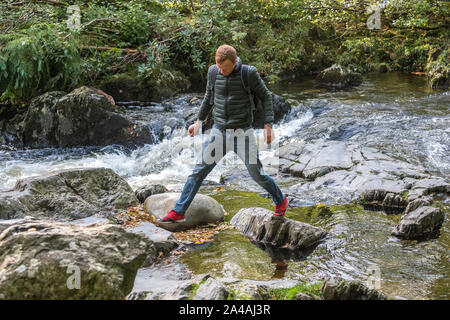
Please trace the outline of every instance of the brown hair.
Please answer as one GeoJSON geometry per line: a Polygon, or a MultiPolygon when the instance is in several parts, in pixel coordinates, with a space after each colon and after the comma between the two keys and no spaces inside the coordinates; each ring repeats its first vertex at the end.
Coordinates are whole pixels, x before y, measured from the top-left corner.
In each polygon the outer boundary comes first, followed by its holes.
{"type": "Polygon", "coordinates": [[[237,54],[235,48],[229,45],[223,44],[217,49],[216,54],[216,59],[219,64],[221,64],[227,59],[234,63],[235,62],[237,58],[237,54]]]}

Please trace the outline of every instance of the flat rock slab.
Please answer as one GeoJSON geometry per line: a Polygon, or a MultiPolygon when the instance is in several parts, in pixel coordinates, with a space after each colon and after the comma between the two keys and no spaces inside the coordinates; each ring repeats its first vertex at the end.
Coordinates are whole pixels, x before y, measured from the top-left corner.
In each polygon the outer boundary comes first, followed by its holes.
{"type": "MultiPolygon", "coordinates": [[[[160,227],[170,231],[175,231],[186,230],[198,226],[219,221],[223,221],[225,212],[222,206],[214,198],[201,194],[196,194],[185,214],[185,222],[172,223],[166,224],[160,224],[160,227]]],[[[152,195],[145,200],[144,205],[144,210],[149,214],[154,216],[158,219],[162,219],[169,211],[173,209],[181,194],[182,193],[167,192],[164,193],[152,195]]]]}
{"type": "Polygon", "coordinates": [[[312,226],[308,224],[283,217],[282,218],[274,216],[272,211],[262,208],[255,207],[251,208],[245,208],[238,211],[229,222],[247,237],[257,242],[266,243],[278,247],[290,248],[294,250],[303,249],[307,249],[315,245],[327,235],[326,231],[320,228],[312,226]]]}
{"type": "Polygon", "coordinates": [[[0,272],[0,299],[123,299],[132,289],[138,268],[144,265],[150,265],[157,260],[157,254],[153,243],[145,237],[125,230],[120,226],[107,223],[86,226],[54,221],[49,219],[38,219],[31,216],[23,219],[0,221],[0,259],[1,263],[0,272]]]}
{"type": "Polygon", "coordinates": [[[166,254],[180,245],[173,235],[173,233],[169,231],[159,227],[154,224],[150,222],[140,222],[140,224],[134,227],[127,230],[127,231],[141,234],[151,240],[154,244],[157,251],[166,254]]]}
{"type": "Polygon", "coordinates": [[[139,203],[133,191],[126,181],[109,168],[80,168],[53,171],[43,175],[18,180],[12,190],[0,193],[0,219],[10,219],[23,217],[27,215],[41,217],[46,217],[63,221],[86,218],[100,212],[107,216],[139,203]]]}
{"type": "MultiPolygon", "coordinates": [[[[142,235],[152,241],[158,253],[161,252],[166,254],[180,246],[180,243],[174,238],[173,233],[162,228],[158,227],[154,224],[150,222],[145,221],[141,221],[139,224],[131,228],[127,228],[126,230],[133,233],[138,233],[142,235]]],[[[89,217],[72,221],[70,223],[77,225],[88,226],[96,224],[107,223],[112,223],[112,221],[98,215],[94,215],[89,217]]],[[[7,221],[13,221],[12,219],[7,221]]]]}
{"type": "Polygon", "coordinates": [[[195,275],[190,271],[186,265],[180,262],[178,257],[174,257],[170,262],[166,259],[147,267],[138,270],[132,291],[127,297],[128,300],[186,300],[191,296],[195,286],[204,280],[206,275],[201,274],[195,275]]]}
{"type": "MultiPolygon", "coordinates": [[[[279,157],[279,168],[282,173],[298,179],[298,183],[291,185],[283,191],[302,202],[307,199],[315,203],[319,202],[327,204],[346,203],[362,200],[375,203],[384,209],[403,210],[409,202],[427,195],[441,193],[449,195],[450,191],[450,185],[446,179],[432,176],[421,167],[394,158],[372,147],[362,147],[351,142],[319,139],[306,142],[290,142],[280,147],[276,152],[279,157]],[[380,196],[376,199],[372,197],[374,191],[380,196]]],[[[292,204],[296,203],[294,198],[292,204]]]]}

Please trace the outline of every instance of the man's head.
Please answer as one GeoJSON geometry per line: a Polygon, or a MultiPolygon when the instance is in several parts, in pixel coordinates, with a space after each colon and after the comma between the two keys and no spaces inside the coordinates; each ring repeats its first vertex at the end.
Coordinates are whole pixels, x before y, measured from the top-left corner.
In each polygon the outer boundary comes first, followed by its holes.
{"type": "Polygon", "coordinates": [[[223,75],[228,76],[233,71],[235,66],[236,66],[237,60],[237,54],[235,49],[231,46],[224,44],[219,47],[216,52],[216,64],[223,75]]]}

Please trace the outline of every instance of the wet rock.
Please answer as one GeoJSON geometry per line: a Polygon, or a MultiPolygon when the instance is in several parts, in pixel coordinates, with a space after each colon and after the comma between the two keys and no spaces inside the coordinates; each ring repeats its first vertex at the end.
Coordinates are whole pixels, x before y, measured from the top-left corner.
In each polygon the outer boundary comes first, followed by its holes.
{"type": "Polygon", "coordinates": [[[392,235],[405,239],[421,239],[436,235],[438,232],[444,221],[444,213],[442,209],[428,206],[422,206],[415,210],[403,215],[399,224],[394,227],[392,235]]]}
{"type": "Polygon", "coordinates": [[[210,276],[203,274],[197,275],[193,275],[186,265],[178,261],[178,258],[170,258],[163,260],[148,267],[142,268],[138,270],[136,278],[132,292],[127,297],[128,300],[186,300],[193,297],[195,289],[210,276]]]}
{"type": "MultiPolygon", "coordinates": [[[[138,233],[142,235],[152,241],[158,254],[162,253],[165,255],[169,254],[173,250],[180,247],[180,243],[173,237],[173,233],[164,229],[158,227],[151,222],[141,221],[139,224],[131,228],[127,228],[126,230],[133,233],[138,233]]],[[[70,221],[70,223],[84,226],[88,226],[100,223],[114,223],[114,222],[97,214],[86,218],[70,221]]],[[[13,221],[12,219],[7,221],[13,221]]]]}
{"type": "MultiPolygon", "coordinates": [[[[319,202],[327,204],[359,202],[367,209],[376,210],[383,210],[389,213],[402,213],[410,201],[423,197],[442,194],[446,195],[450,193],[450,187],[446,179],[434,177],[423,171],[423,169],[391,157],[371,147],[362,147],[350,142],[318,139],[307,143],[299,142],[291,142],[280,147],[276,152],[279,157],[279,168],[282,173],[288,174],[293,178],[301,178],[298,183],[291,185],[282,191],[300,199],[307,199],[315,203],[319,202]]],[[[291,206],[296,206],[294,201],[291,206]]]]}
{"type": "Polygon", "coordinates": [[[365,209],[376,210],[380,209],[385,211],[387,213],[400,213],[404,211],[407,206],[408,202],[402,195],[390,192],[386,190],[376,190],[367,190],[362,193],[360,198],[359,203],[363,205],[365,209]]]}
{"type": "Polygon", "coordinates": [[[43,147],[66,147],[90,145],[100,146],[114,144],[120,144],[129,146],[140,145],[147,143],[153,143],[153,137],[148,127],[144,125],[138,126],[133,122],[124,117],[125,109],[111,103],[107,97],[88,87],[82,86],[67,94],[59,91],[46,93],[34,98],[31,102],[23,122],[23,141],[26,146],[38,148],[43,147]]]}
{"type": "MultiPolygon", "coordinates": [[[[170,224],[162,224],[159,226],[170,231],[177,231],[190,229],[196,226],[224,220],[224,211],[222,206],[214,199],[208,196],[197,193],[194,198],[189,207],[185,213],[185,222],[174,223],[170,224]]],[[[166,192],[168,193],[165,193],[153,195],[147,198],[144,203],[144,209],[147,213],[152,215],[159,219],[163,218],[169,211],[173,209],[181,194],[181,193],[166,192]]]]}
{"type": "Polygon", "coordinates": [[[179,247],[180,245],[174,237],[172,232],[166,230],[158,227],[150,222],[140,222],[140,224],[132,228],[128,229],[129,232],[138,233],[146,237],[152,241],[158,253],[161,252],[166,255],[173,250],[179,247]]]}
{"type": "Polygon", "coordinates": [[[274,216],[272,211],[262,208],[253,207],[255,208],[245,208],[238,211],[229,222],[247,237],[257,242],[266,243],[278,247],[282,247],[289,248],[294,250],[305,249],[309,248],[315,245],[327,235],[326,231],[320,228],[301,222],[292,220],[284,217],[282,218],[274,216]]]}
{"type": "Polygon", "coordinates": [[[138,128],[135,124],[122,115],[126,112],[118,106],[112,105],[105,96],[99,94],[87,87],[81,87],[74,90],[70,93],[59,99],[56,103],[58,122],[58,127],[56,131],[56,138],[60,147],[66,147],[84,145],[109,145],[114,143],[128,145],[135,143],[140,144],[153,143],[152,137],[147,126],[142,126],[138,128]]]}
{"type": "Polygon", "coordinates": [[[310,295],[303,293],[299,293],[296,295],[296,299],[294,300],[314,300],[310,295]]]}
{"type": "Polygon", "coordinates": [[[146,198],[154,194],[163,193],[168,191],[168,190],[165,186],[161,185],[157,185],[143,186],[139,188],[135,191],[135,194],[140,203],[144,203],[146,198]]]}
{"type": "Polygon", "coordinates": [[[148,265],[156,261],[156,251],[151,241],[139,235],[125,231],[122,227],[110,224],[83,226],[66,223],[56,222],[52,220],[27,217],[11,223],[12,221],[0,222],[0,226],[6,224],[6,228],[0,227],[2,231],[0,235],[0,259],[2,266],[0,273],[0,299],[122,299],[131,291],[138,268],[144,264],[148,265]]]}
{"type": "Polygon", "coordinates": [[[19,179],[12,190],[0,193],[0,219],[11,219],[27,215],[44,217],[48,217],[58,220],[71,220],[89,217],[100,212],[108,217],[131,206],[139,204],[133,191],[126,181],[116,174],[111,168],[81,168],[79,169],[67,169],[53,171],[41,176],[19,179]]]}
{"type": "Polygon", "coordinates": [[[330,172],[337,170],[345,170],[349,168],[353,165],[351,154],[347,149],[347,147],[345,143],[337,141],[329,141],[318,144],[314,144],[300,145],[298,149],[290,151],[280,150],[280,156],[287,154],[288,157],[295,162],[288,170],[292,175],[302,177],[309,180],[313,180],[330,172]]]}
{"type": "Polygon", "coordinates": [[[387,296],[380,292],[374,289],[370,289],[362,283],[358,281],[354,280],[345,280],[341,278],[329,278],[325,280],[321,289],[323,296],[325,300],[386,300],[387,296]]]}
{"type": "Polygon", "coordinates": [[[230,292],[227,287],[226,287],[219,281],[211,277],[199,286],[195,296],[194,296],[193,300],[226,300],[230,292]]]}
{"type": "Polygon", "coordinates": [[[407,214],[415,210],[420,207],[425,206],[429,206],[432,204],[432,200],[429,198],[422,197],[409,202],[404,212],[404,214],[407,214]]]}
{"type": "Polygon", "coordinates": [[[227,278],[221,278],[220,280],[230,291],[234,299],[241,300],[245,300],[249,299],[254,300],[268,300],[273,299],[272,294],[273,290],[282,289],[286,289],[293,288],[302,283],[296,280],[286,279],[258,280],[243,279],[227,278]]]}
{"type": "Polygon", "coordinates": [[[22,134],[23,124],[24,115],[26,110],[23,107],[23,105],[15,105],[6,101],[4,102],[0,102],[0,150],[14,150],[18,148],[23,148],[22,134]]]}
{"type": "Polygon", "coordinates": [[[317,75],[316,79],[316,83],[320,86],[330,87],[335,88],[345,88],[353,86],[358,86],[362,81],[362,77],[359,73],[351,71],[350,69],[337,64],[333,64],[332,66],[328,68],[323,70],[317,75]]]}
{"type": "Polygon", "coordinates": [[[66,92],[60,91],[51,91],[44,94],[33,99],[32,100],[29,106],[23,122],[24,123],[23,140],[25,145],[38,147],[57,146],[58,144],[56,136],[56,131],[58,127],[58,121],[56,104],[59,99],[66,95],[66,92]]]}
{"type": "Polygon", "coordinates": [[[445,179],[436,177],[421,177],[420,179],[411,181],[411,190],[408,191],[408,201],[412,201],[419,198],[430,195],[440,193],[446,194],[450,194],[450,185],[445,179]]]}

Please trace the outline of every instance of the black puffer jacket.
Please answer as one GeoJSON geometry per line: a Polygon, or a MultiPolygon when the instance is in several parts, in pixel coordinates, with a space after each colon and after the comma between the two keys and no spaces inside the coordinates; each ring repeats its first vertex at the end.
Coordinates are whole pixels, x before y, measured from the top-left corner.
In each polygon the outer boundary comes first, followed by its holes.
{"type": "MultiPolygon", "coordinates": [[[[198,114],[198,120],[204,121],[209,113],[211,108],[213,108],[213,118],[216,125],[221,128],[228,129],[245,128],[251,125],[251,119],[250,112],[251,106],[249,97],[242,84],[240,71],[242,64],[241,59],[237,56],[237,63],[234,69],[230,75],[224,76],[219,70],[216,78],[214,100],[214,104],[210,105],[209,77],[213,64],[208,70],[208,80],[206,92],[198,114]]],[[[253,65],[248,67],[249,84],[251,91],[255,94],[263,101],[264,111],[264,122],[272,126],[274,119],[272,96],[262,80],[257,70],[253,65]]]]}

